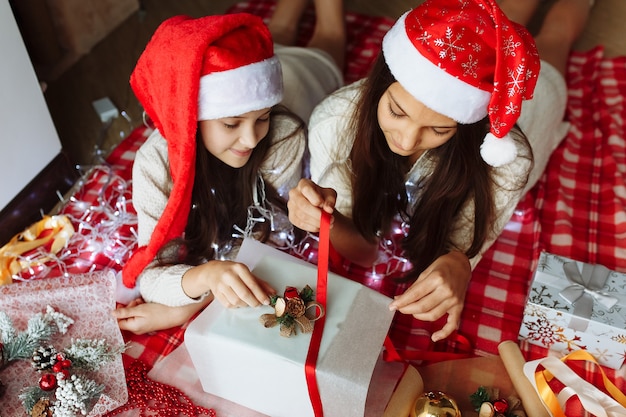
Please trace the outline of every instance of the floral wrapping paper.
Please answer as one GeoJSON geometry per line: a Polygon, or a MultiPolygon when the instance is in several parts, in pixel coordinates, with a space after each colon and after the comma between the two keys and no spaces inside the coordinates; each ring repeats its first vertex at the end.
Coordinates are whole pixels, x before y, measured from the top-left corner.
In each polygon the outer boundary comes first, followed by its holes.
{"type": "MultiPolygon", "coordinates": [[[[572,286],[565,273],[564,265],[574,263],[580,272],[583,267],[583,263],[542,251],[529,293],[519,334],[520,339],[536,345],[546,347],[563,355],[567,354],[575,350],[584,349],[593,355],[600,364],[618,370],[623,364],[626,354],[626,274],[609,271],[604,285],[598,292],[601,296],[593,300],[593,308],[588,319],[573,314],[577,303],[571,304],[560,294],[567,288],[572,286]],[[614,304],[608,307],[597,299],[606,296],[611,297],[614,304]]],[[[587,294],[591,294],[589,290],[584,290],[587,294]]]]}
{"type": "MultiPolygon", "coordinates": [[[[115,273],[103,271],[78,275],[45,279],[7,285],[0,287],[0,309],[9,315],[17,332],[22,332],[32,315],[45,312],[47,305],[72,318],[74,322],[65,334],[55,334],[49,342],[59,350],[69,345],[72,338],[97,339],[104,339],[110,347],[115,348],[124,344],[118,325],[110,313],[115,307],[115,273]]],[[[14,362],[0,372],[0,380],[7,388],[0,402],[0,417],[27,416],[18,395],[24,388],[38,385],[39,373],[34,370],[30,361],[23,360],[14,362]]],[[[106,387],[88,416],[100,416],[126,403],[128,396],[124,369],[121,354],[114,361],[104,364],[98,371],[91,374],[89,378],[106,387]]]]}

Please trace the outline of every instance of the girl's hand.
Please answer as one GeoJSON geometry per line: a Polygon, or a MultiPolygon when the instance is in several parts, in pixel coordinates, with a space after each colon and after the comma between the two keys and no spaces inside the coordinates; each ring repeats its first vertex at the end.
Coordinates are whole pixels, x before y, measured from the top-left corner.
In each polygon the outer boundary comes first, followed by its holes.
{"type": "Polygon", "coordinates": [[[468,258],[461,252],[453,251],[436,259],[402,295],[396,296],[394,300],[390,305],[390,310],[397,310],[404,314],[411,314],[417,319],[425,321],[435,321],[447,313],[448,315],[447,321],[443,328],[433,334],[431,338],[434,342],[446,338],[459,326],[461,313],[463,308],[466,291],[471,275],[471,269],[468,258]]]}
{"type": "Polygon", "coordinates": [[[198,297],[210,290],[213,296],[225,307],[237,307],[266,305],[270,303],[269,294],[274,294],[275,290],[270,285],[254,276],[245,264],[229,261],[213,260],[195,267],[185,273],[182,280],[183,289],[187,295],[193,298],[198,297]]]}
{"type": "Polygon", "coordinates": [[[321,220],[321,214],[323,210],[331,214],[333,213],[337,195],[335,189],[320,187],[312,181],[307,179],[301,179],[296,188],[289,191],[288,209],[290,222],[295,226],[303,230],[314,233],[319,232],[321,220]]]}
{"type": "Polygon", "coordinates": [[[132,301],[124,307],[120,307],[112,311],[112,315],[116,318],[119,326],[121,330],[126,330],[136,334],[143,334],[154,331],[167,329],[182,325],[192,318],[197,312],[210,303],[212,298],[208,297],[201,302],[177,307],[172,307],[156,303],[146,303],[140,298],[132,301]]]}

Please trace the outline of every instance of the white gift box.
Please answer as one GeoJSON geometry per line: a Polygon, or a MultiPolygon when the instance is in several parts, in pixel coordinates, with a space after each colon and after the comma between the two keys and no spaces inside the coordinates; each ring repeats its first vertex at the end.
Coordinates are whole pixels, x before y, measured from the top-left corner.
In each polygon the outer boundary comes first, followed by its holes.
{"type": "MultiPolygon", "coordinates": [[[[227,309],[217,302],[213,302],[190,324],[185,333],[185,344],[201,382],[204,391],[273,417],[292,416],[306,417],[314,415],[308,391],[305,374],[305,364],[312,333],[301,333],[288,337],[280,337],[278,327],[266,328],[258,321],[261,314],[274,312],[273,307],[227,309]]],[[[316,368],[316,376],[325,415],[347,417],[364,415],[368,389],[374,368],[394,314],[388,308],[391,299],[362,285],[329,272],[325,323],[316,368]]],[[[247,263],[255,275],[271,284],[281,295],[285,287],[292,286],[300,290],[306,285],[316,290],[317,270],[315,266],[304,263],[267,246],[246,241],[239,252],[239,261],[248,254],[247,263]]]]}
{"type": "Polygon", "coordinates": [[[584,349],[594,356],[598,363],[617,370],[622,366],[626,352],[626,298],[623,294],[626,283],[626,275],[609,270],[600,265],[591,265],[569,259],[542,251],[529,293],[519,334],[520,339],[565,355],[575,350],[584,349]],[[572,280],[572,276],[584,283],[589,280],[588,288],[572,280]],[[586,301],[587,308],[580,311],[586,301]],[[597,283],[593,284],[595,276],[597,283]]]}

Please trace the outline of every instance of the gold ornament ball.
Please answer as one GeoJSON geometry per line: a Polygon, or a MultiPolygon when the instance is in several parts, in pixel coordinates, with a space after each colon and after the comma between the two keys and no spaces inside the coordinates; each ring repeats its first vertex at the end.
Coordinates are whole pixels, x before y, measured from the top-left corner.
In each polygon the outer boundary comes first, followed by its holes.
{"type": "Polygon", "coordinates": [[[461,413],[457,404],[453,398],[442,392],[427,392],[419,397],[416,401],[409,417],[461,417],[461,413]]]}

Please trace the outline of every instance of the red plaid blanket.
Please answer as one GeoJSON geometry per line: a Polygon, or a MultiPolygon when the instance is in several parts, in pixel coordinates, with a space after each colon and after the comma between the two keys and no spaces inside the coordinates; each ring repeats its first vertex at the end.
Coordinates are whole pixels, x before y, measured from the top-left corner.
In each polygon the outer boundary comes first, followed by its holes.
{"type": "MultiPolygon", "coordinates": [[[[497,354],[497,345],[504,340],[517,340],[528,290],[540,251],[544,250],[585,262],[600,263],[619,272],[626,272],[626,236],[623,231],[626,226],[625,190],[621,173],[626,171],[624,121],[626,114],[623,97],[626,97],[626,58],[604,59],[600,48],[587,53],[576,53],[572,56],[569,69],[569,94],[568,117],[573,126],[562,145],[556,150],[544,175],[535,188],[527,194],[503,232],[476,268],[469,288],[459,333],[466,337],[473,345],[473,353],[477,355],[497,354]]],[[[128,335],[128,339],[140,345],[138,356],[150,363],[167,354],[181,342],[184,332],[182,328],[141,337],[128,335]]],[[[120,164],[119,155],[129,156],[143,141],[141,128],[120,145],[111,158],[114,164],[120,164]]],[[[540,358],[548,354],[548,350],[522,342],[522,350],[528,360],[540,358]]],[[[626,388],[625,371],[605,370],[621,389],[626,388]]],[[[429,331],[417,328],[409,337],[428,339],[429,331]]],[[[446,345],[442,350],[455,350],[446,345]]],[[[589,368],[590,379],[595,371],[589,368]]]]}
{"type": "MultiPolygon", "coordinates": [[[[486,254],[475,270],[469,287],[459,332],[472,343],[475,356],[497,354],[497,345],[504,340],[517,340],[530,283],[541,250],[592,263],[600,263],[619,272],[626,272],[626,235],[623,231],[626,226],[625,190],[621,173],[626,172],[626,136],[624,132],[626,85],[626,58],[604,59],[600,48],[589,52],[573,54],[570,61],[568,118],[572,126],[561,146],[555,151],[545,173],[535,188],[526,195],[501,235],[486,254]]],[[[124,335],[134,344],[129,354],[151,364],[168,354],[183,341],[184,329],[179,328],[144,336],[124,335]]],[[[135,150],[144,142],[145,127],[137,130],[121,144],[108,159],[113,166],[130,165],[135,150]]],[[[537,359],[550,354],[547,350],[522,341],[520,345],[527,360],[537,359]]],[[[622,391],[626,389],[626,369],[617,370],[603,369],[622,391]]],[[[578,370],[587,380],[600,382],[598,369],[589,365],[578,370]]],[[[424,346],[428,345],[429,329],[415,329],[410,337],[422,338],[424,346]]],[[[454,347],[449,344],[432,348],[454,351],[454,347]]]]}
{"type": "MultiPolygon", "coordinates": [[[[569,101],[567,114],[571,127],[567,137],[553,155],[545,173],[535,188],[525,196],[503,233],[486,254],[474,272],[469,288],[459,333],[470,341],[475,355],[497,354],[497,345],[504,340],[517,340],[529,286],[541,250],[586,262],[602,264],[620,272],[626,272],[626,189],[624,185],[626,137],[624,132],[626,85],[626,58],[603,59],[601,48],[584,53],[574,53],[570,61],[568,77],[569,101]]],[[[94,247],[71,248],[65,260],[59,254],[56,267],[51,269],[48,276],[94,269],[112,268],[118,270],[132,248],[134,233],[132,219],[122,222],[118,215],[132,215],[130,188],[131,170],[135,152],[144,141],[149,130],[142,126],[133,132],[107,158],[107,167],[90,172],[61,212],[73,214],[79,236],[85,236],[106,225],[123,225],[116,230],[99,229],[98,236],[107,237],[94,247]],[[110,211],[94,209],[114,200],[124,203],[110,211]],[[92,209],[85,218],[86,206],[92,209]]],[[[389,19],[348,13],[348,52],[346,80],[350,82],[364,76],[379,50],[382,36],[392,23],[389,19]]],[[[184,334],[184,327],[142,336],[124,334],[125,339],[132,344],[126,361],[136,358],[151,366],[181,344],[184,334]]],[[[273,2],[238,3],[231,11],[246,11],[266,17],[272,10],[273,2]]],[[[547,350],[522,342],[521,347],[527,360],[547,356],[547,350]]],[[[626,369],[618,371],[604,369],[622,392],[626,387],[626,369]]],[[[312,10],[303,21],[303,32],[300,42],[305,42],[313,22],[312,10]]],[[[596,369],[581,369],[581,374],[591,381],[599,377],[596,369]]],[[[429,332],[417,329],[408,336],[428,340],[429,332]]],[[[433,347],[454,351],[455,345],[433,347]]],[[[73,238],[73,242],[86,240],[73,238]]]]}

